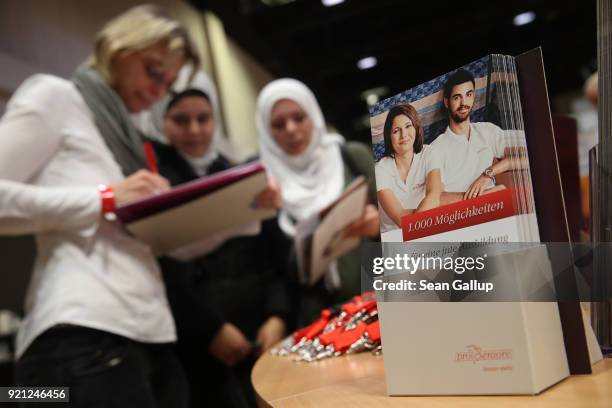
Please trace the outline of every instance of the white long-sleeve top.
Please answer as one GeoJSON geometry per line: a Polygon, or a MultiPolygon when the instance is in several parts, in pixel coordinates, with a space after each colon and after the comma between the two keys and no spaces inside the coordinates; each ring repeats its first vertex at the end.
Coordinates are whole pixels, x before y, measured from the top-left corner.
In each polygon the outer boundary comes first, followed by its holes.
{"type": "MultiPolygon", "coordinates": [[[[119,223],[106,221],[101,216],[100,197],[96,187],[100,184],[113,184],[125,178],[95,125],[92,114],[73,83],[50,75],[35,75],[24,82],[8,103],[6,113],[0,122],[0,234],[36,233],[37,257],[26,299],[26,317],[17,337],[16,354],[20,357],[34,339],[48,328],[61,323],[73,324],[111,332],[139,341],[157,343],[176,341],[175,329],[158,265],[149,247],[126,234],[119,223]]],[[[2,267],[0,281],[11,279],[11,271],[2,267]]]]}

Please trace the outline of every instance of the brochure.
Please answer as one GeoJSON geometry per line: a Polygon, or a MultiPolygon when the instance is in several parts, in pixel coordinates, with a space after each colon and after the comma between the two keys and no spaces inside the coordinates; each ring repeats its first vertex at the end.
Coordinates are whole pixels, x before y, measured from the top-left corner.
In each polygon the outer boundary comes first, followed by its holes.
{"type": "MultiPolygon", "coordinates": [[[[252,203],[256,195],[267,187],[267,181],[263,167],[258,162],[237,167],[180,185],[166,192],[120,207],[116,211],[116,215],[125,225],[126,229],[142,241],[150,245],[157,256],[170,255],[183,260],[188,260],[203,254],[219,246],[219,240],[224,240],[233,235],[239,235],[253,228],[246,226],[276,215],[274,210],[252,208],[252,203]]],[[[257,223],[254,229],[259,230],[257,223]]]]}
{"type": "Polygon", "coordinates": [[[303,282],[309,285],[316,283],[326,272],[334,260],[350,251],[358,246],[360,241],[358,237],[344,237],[344,231],[347,226],[362,217],[367,203],[367,182],[363,176],[359,176],[348,185],[341,196],[325,208],[312,216],[298,223],[296,227],[295,242],[300,277],[303,282]]]}
{"type": "Polygon", "coordinates": [[[539,231],[537,226],[519,89],[514,58],[501,55],[490,55],[380,102],[371,108],[372,145],[376,162],[375,168],[383,242],[420,241],[455,242],[471,241],[488,242],[539,242],[539,231]],[[436,186],[442,192],[436,197],[436,186]]]}

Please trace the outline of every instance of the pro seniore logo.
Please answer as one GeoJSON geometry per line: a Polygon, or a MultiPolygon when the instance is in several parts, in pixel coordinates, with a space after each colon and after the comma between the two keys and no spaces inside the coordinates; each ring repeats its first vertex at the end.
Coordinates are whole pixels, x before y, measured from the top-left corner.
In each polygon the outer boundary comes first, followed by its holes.
{"type": "Polygon", "coordinates": [[[466,345],[467,350],[458,352],[455,353],[455,362],[470,362],[474,363],[481,361],[487,361],[512,360],[512,349],[485,350],[480,347],[476,345],[466,345]]]}

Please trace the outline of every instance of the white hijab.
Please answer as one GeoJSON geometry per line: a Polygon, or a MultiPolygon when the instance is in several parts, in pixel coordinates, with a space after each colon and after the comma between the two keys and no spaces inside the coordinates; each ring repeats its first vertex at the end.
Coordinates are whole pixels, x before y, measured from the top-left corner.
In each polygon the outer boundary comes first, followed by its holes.
{"type": "Polygon", "coordinates": [[[189,65],[185,65],[181,69],[170,93],[156,104],[144,115],[137,119],[140,123],[140,127],[146,136],[150,137],[167,144],[168,140],[164,134],[164,119],[168,106],[174,95],[192,89],[198,90],[206,94],[209,98],[215,123],[215,127],[212,139],[208,149],[201,157],[192,157],[183,153],[179,152],[199,176],[205,175],[205,170],[218,156],[219,144],[223,137],[217,90],[213,82],[207,74],[200,70],[193,74],[193,67],[189,65]]]}
{"type": "Polygon", "coordinates": [[[323,115],[314,95],[306,85],[294,79],[285,78],[273,81],[263,88],[258,97],[256,119],[259,135],[259,143],[261,159],[267,170],[271,174],[279,181],[282,193],[283,206],[279,218],[279,225],[284,232],[291,236],[295,234],[295,224],[292,220],[301,221],[328,205],[340,195],[344,186],[344,167],[339,146],[345,141],[340,135],[327,133],[323,115]],[[297,156],[287,155],[276,142],[271,133],[271,113],[276,103],[283,99],[292,100],[300,106],[313,122],[313,132],[309,146],[304,152],[297,156]]]}

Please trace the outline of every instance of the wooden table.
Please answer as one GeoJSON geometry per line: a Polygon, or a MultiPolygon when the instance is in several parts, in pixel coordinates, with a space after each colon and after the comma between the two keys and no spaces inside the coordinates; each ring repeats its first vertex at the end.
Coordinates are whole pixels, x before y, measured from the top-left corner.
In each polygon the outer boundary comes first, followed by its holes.
{"type": "Polygon", "coordinates": [[[374,356],[368,353],[332,358],[313,363],[297,363],[292,361],[290,357],[279,357],[266,354],[257,361],[252,373],[252,380],[262,406],[312,408],[328,407],[337,408],[410,407],[445,408],[466,407],[489,408],[531,407],[538,408],[612,408],[612,359],[601,361],[594,366],[592,375],[572,376],[537,396],[500,396],[390,397],[386,395],[386,390],[382,356],[374,356]]]}

